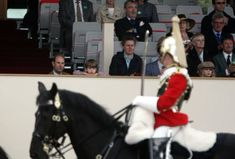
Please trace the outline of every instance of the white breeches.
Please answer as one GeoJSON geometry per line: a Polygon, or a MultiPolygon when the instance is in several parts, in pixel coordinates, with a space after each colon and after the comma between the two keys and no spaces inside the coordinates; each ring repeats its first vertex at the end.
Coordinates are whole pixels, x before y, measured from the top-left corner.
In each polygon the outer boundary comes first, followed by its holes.
{"type": "Polygon", "coordinates": [[[155,120],[154,117],[153,113],[145,109],[138,107],[137,107],[133,115],[132,123],[131,124],[127,134],[125,138],[126,143],[131,144],[135,144],[146,139],[151,138],[169,137],[169,135],[173,137],[173,141],[177,142],[181,145],[186,147],[193,151],[206,151],[211,148],[215,144],[216,140],[216,133],[212,132],[206,132],[198,130],[193,128],[188,123],[187,125],[174,127],[162,126],[154,130],[153,128],[155,120]]]}
{"type": "Polygon", "coordinates": [[[155,138],[159,138],[170,137],[172,136],[179,131],[180,127],[174,127],[174,128],[166,126],[162,126],[157,128],[154,130],[154,133],[152,137],[155,138]],[[175,132],[174,134],[172,133],[175,132]]]}

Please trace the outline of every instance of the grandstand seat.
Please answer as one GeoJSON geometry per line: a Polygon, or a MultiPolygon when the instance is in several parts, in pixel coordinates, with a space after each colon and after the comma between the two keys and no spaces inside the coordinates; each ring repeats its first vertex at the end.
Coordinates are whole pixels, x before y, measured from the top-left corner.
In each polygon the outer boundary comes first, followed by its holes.
{"type": "Polygon", "coordinates": [[[50,18],[49,29],[49,37],[48,41],[49,39],[50,49],[50,58],[54,57],[53,56],[53,54],[55,50],[55,46],[57,46],[56,48],[57,52],[59,49],[59,45],[60,29],[60,24],[58,18],[58,11],[53,11],[51,14],[50,18]]]}
{"type": "Polygon", "coordinates": [[[85,39],[86,43],[90,41],[102,41],[103,37],[103,33],[101,32],[90,31],[86,32],[86,34],[85,39]]]}
{"type": "Polygon", "coordinates": [[[124,4],[126,0],[116,0],[115,2],[115,6],[116,5],[120,7],[124,7],[124,4]]]}
{"type": "Polygon", "coordinates": [[[175,6],[180,5],[196,5],[196,4],[195,0],[163,0],[162,4],[165,5],[175,6]]]}
{"type": "Polygon", "coordinates": [[[171,6],[167,5],[156,5],[158,15],[161,14],[172,14],[171,6]]]}
{"type": "Polygon", "coordinates": [[[53,1],[47,0],[49,1],[41,1],[39,8],[39,12],[38,25],[39,41],[39,46],[41,49],[42,45],[42,40],[44,35],[48,35],[48,31],[50,22],[50,18],[52,18],[50,16],[53,11],[59,10],[59,6],[58,1],[53,1]]]}
{"type": "Polygon", "coordinates": [[[158,5],[159,3],[159,1],[157,0],[148,0],[148,2],[154,4],[154,5],[158,5]]]}
{"type": "MultiPolygon", "coordinates": [[[[86,55],[86,33],[91,31],[96,32],[101,32],[101,26],[99,23],[95,22],[75,22],[73,25],[73,40],[72,45],[73,43],[72,57],[72,61],[74,64],[75,65],[80,63],[84,63],[86,55]]],[[[74,66],[74,70],[76,67],[77,66],[74,66]]]]}
{"type": "Polygon", "coordinates": [[[191,32],[196,33],[201,31],[201,22],[204,16],[205,15],[189,15],[190,20],[191,19],[194,19],[196,23],[194,27],[190,30],[191,32]]]}
{"type": "Polygon", "coordinates": [[[167,32],[169,32],[172,25],[172,21],[171,20],[174,15],[175,14],[159,14],[158,17],[159,17],[159,21],[160,23],[164,23],[165,24],[167,28],[167,32]]]}
{"type": "Polygon", "coordinates": [[[163,23],[150,23],[150,25],[152,28],[152,33],[153,31],[152,36],[152,40],[150,41],[155,42],[156,42],[158,41],[160,37],[165,36],[167,32],[167,28],[165,24],[163,23]]]}
{"type": "MultiPolygon", "coordinates": [[[[230,6],[226,6],[224,11],[229,15],[232,17],[235,17],[234,14],[233,8],[230,6]]],[[[212,12],[214,10],[213,6],[209,6],[207,10],[207,14],[211,14],[209,13],[212,12]]]]}
{"type": "Polygon", "coordinates": [[[87,48],[86,59],[89,60],[87,59],[92,59],[96,60],[96,61],[99,67],[100,55],[103,49],[103,42],[101,41],[89,41],[87,44],[87,48]]]}
{"type": "Polygon", "coordinates": [[[189,6],[191,5],[179,5],[177,6],[176,7],[176,14],[185,14],[186,16],[193,15],[201,15],[203,14],[202,9],[200,6],[195,5],[189,6]]]}

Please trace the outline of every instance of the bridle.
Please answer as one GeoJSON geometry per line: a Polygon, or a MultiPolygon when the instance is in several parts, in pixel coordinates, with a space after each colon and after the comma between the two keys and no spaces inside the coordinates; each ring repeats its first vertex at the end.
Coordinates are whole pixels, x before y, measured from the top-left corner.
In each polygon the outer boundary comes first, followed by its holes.
{"type": "MultiPolygon", "coordinates": [[[[70,120],[69,119],[65,112],[62,104],[60,98],[58,91],[54,97],[53,106],[56,107],[55,111],[51,117],[52,122],[52,126],[50,127],[48,132],[47,135],[43,136],[36,132],[33,133],[33,136],[38,138],[41,140],[43,147],[44,152],[50,157],[55,157],[59,158],[60,157],[64,159],[65,159],[64,154],[72,149],[72,147],[67,150],[63,152],[61,151],[64,149],[72,145],[70,143],[64,146],[64,141],[65,143],[66,136],[64,135],[61,142],[58,142],[55,136],[58,125],[62,123],[66,127],[70,120]],[[57,151],[51,155],[50,152],[53,148],[57,151]]],[[[114,119],[113,122],[117,122],[121,117],[125,115],[125,123],[129,123],[130,118],[130,114],[131,110],[135,107],[132,105],[128,105],[111,116],[115,118],[114,119]]],[[[120,134],[115,130],[108,145],[106,145],[100,154],[97,154],[96,158],[99,159],[105,159],[106,157],[109,153],[114,144],[115,140],[120,134]]],[[[108,127],[104,127],[96,131],[81,141],[78,145],[82,145],[99,134],[108,127]]],[[[123,127],[126,127],[124,123],[123,127]]]]}
{"type": "MultiPolygon", "coordinates": [[[[65,112],[59,96],[59,93],[57,92],[54,98],[52,107],[53,106],[56,108],[52,116],[51,115],[52,124],[49,128],[47,135],[43,136],[39,133],[35,131],[33,134],[34,137],[38,138],[41,142],[43,146],[43,151],[49,156],[54,156],[61,157],[64,159],[65,159],[64,154],[65,153],[60,150],[62,150],[61,148],[64,144],[66,138],[65,134],[62,138],[61,142],[58,142],[55,136],[56,135],[56,131],[58,127],[58,124],[64,124],[66,128],[66,126],[69,121],[69,119],[65,112]],[[50,154],[50,152],[53,148],[57,151],[54,154],[50,154]]],[[[35,114],[40,114],[40,113],[39,109],[38,112],[35,114]]],[[[70,145],[67,145],[63,147],[65,148],[69,146],[70,145]]],[[[37,121],[36,123],[36,128],[37,126],[37,121]]]]}

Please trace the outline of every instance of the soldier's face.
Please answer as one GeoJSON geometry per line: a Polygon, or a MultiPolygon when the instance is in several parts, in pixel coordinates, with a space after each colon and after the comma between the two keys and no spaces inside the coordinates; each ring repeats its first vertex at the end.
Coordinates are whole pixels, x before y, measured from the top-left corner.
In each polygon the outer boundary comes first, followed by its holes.
{"type": "Polygon", "coordinates": [[[165,68],[166,68],[172,64],[174,63],[172,56],[167,53],[166,54],[160,57],[161,62],[165,68]]]}

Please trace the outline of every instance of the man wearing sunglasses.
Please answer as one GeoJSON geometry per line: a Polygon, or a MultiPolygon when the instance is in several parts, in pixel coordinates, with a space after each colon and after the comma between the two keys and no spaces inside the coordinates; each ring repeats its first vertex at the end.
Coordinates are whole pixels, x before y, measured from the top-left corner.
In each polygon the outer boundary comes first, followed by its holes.
{"type": "Polygon", "coordinates": [[[214,9],[213,11],[203,18],[201,25],[201,34],[202,32],[205,36],[205,33],[212,29],[212,18],[215,13],[220,12],[224,14],[226,23],[224,29],[225,32],[230,33],[235,33],[235,19],[231,17],[231,16],[224,12],[224,11],[226,4],[226,0],[212,0],[212,2],[214,9]]]}

